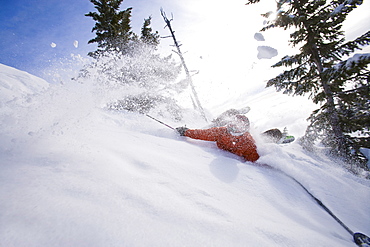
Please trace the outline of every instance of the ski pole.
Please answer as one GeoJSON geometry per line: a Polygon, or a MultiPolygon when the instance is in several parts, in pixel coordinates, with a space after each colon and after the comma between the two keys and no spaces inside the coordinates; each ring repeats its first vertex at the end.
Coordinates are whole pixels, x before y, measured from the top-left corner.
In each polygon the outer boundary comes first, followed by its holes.
{"type": "Polygon", "coordinates": [[[312,199],[314,199],[317,203],[320,206],[342,226],[346,231],[352,235],[354,241],[357,245],[361,247],[364,246],[370,246],[370,238],[366,235],[362,233],[358,232],[355,233],[337,217],[330,209],[323,204],[323,202],[316,197],[302,184],[297,180],[284,172],[283,173],[292,179],[304,189],[312,199]]]}
{"type": "Polygon", "coordinates": [[[290,178],[303,188],[306,193],[325,211],[338,223],[350,234],[352,235],[353,239],[353,240],[357,245],[361,247],[370,246],[370,237],[362,233],[358,232],[354,232],[346,225],[320,200],[309,191],[303,184],[293,177],[281,170],[278,170],[269,165],[263,164],[259,164],[259,165],[274,169],[280,172],[290,178]]]}
{"type": "Polygon", "coordinates": [[[153,117],[147,114],[145,114],[146,116],[162,124],[163,125],[164,125],[169,128],[174,130],[176,129],[172,127],[157,119],[156,119],[153,117]]]}

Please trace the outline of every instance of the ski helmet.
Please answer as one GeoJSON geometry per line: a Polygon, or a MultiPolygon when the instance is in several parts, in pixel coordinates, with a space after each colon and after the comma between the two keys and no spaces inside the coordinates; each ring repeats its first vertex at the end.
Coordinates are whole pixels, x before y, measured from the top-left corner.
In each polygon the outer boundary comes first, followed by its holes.
{"type": "Polygon", "coordinates": [[[249,131],[250,125],[249,119],[246,116],[238,114],[239,115],[235,115],[235,116],[227,125],[229,132],[234,133],[244,133],[248,131],[249,131]]]}

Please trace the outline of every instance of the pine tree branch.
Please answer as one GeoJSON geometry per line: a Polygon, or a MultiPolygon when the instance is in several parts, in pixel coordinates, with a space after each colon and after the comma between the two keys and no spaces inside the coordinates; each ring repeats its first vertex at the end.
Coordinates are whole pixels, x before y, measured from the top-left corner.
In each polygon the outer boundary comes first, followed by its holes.
{"type": "Polygon", "coordinates": [[[366,33],[352,41],[350,41],[345,44],[344,44],[337,49],[339,54],[344,55],[349,55],[355,51],[356,50],[360,50],[361,48],[361,46],[365,46],[370,44],[370,31],[366,32],[366,33]]]}

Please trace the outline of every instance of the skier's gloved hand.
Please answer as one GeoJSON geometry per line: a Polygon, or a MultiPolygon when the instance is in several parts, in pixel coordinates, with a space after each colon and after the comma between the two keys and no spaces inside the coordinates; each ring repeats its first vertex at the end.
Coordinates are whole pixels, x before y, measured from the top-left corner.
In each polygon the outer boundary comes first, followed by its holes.
{"type": "Polygon", "coordinates": [[[186,127],[177,127],[176,129],[178,133],[182,136],[184,136],[186,131],[186,130],[190,129],[186,127]]]}

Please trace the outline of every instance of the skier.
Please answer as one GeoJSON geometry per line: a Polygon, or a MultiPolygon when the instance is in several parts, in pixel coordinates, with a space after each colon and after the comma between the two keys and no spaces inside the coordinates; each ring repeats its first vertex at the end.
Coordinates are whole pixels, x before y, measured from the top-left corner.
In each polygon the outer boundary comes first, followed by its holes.
{"type": "MultiPolygon", "coordinates": [[[[249,132],[250,125],[249,120],[246,116],[240,114],[239,110],[231,109],[222,114],[213,121],[211,128],[205,129],[190,129],[186,127],[178,127],[176,129],[181,136],[208,141],[215,141],[218,147],[219,148],[230,152],[242,157],[247,161],[254,162],[258,160],[259,156],[255,142],[255,141],[249,132]]],[[[294,137],[288,136],[285,128],[284,133],[277,129],[271,129],[261,134],[266,142],[286,143],[294,141],[294,137]]]]}
{"type": "Polygon", "coordinates": [[[232,121],[229,121],[226,126],[216,127],[212,127],[208,129],[190,129],[186,127],[180,127],[176,128],[180,135],[189,137],[194,139],[198,139],[208,141],[215,141],[219,148],[230,152],[242,157],[247,161],[253,162],[257,161],[259,157],[255,143],[255,141],[249,132],[249,121],[247,117],[243,115],[233,115],[232,121]]]}

